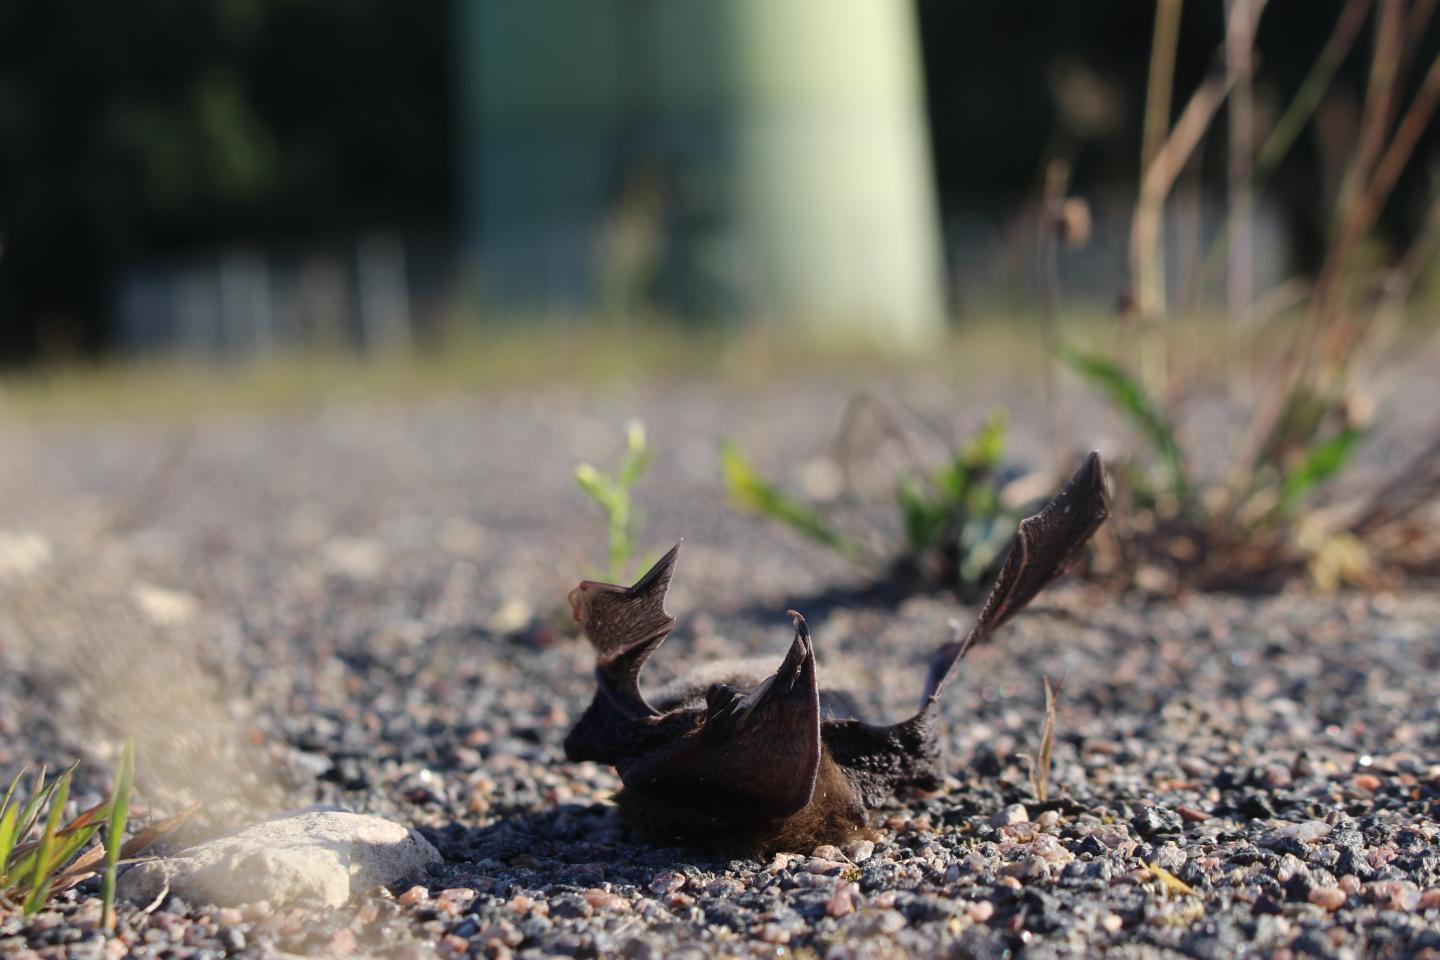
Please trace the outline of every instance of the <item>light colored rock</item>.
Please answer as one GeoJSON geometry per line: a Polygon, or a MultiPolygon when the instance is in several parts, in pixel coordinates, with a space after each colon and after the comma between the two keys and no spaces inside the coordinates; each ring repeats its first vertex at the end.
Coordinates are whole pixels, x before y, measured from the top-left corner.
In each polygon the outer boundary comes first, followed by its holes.
{"type": "Polygon", "coordinates": [[[198,610],[199,604],[194,597],[182,592],[168,589],[145,583],[137,583],[133,588],[132,593],[136,603],[145,615],[159,626],[172,626],[181,624],[193,618],[198,610]]]}
{"type": "Polygon", "coordinates": [[[15,532],[0,530],[0,575],[17,576],[33,573],[49,562],[53,553],[49,541],[37,534],[29,532],[15,532]]]}
{"type": "Polygon", "coordinates": [[[441,860],[436,849],[413,829],[377,817],[333,810],[307,810],[256,823],[232,834],[197,845],[168,858],[136,864],[120,877],[118,893],[133,902],[151,902],[168,886],[171,891],[190,902],[230,906],[261,901],[279,904],[305,899],[340,907],[356,894],[420,876],[427,864],[441,860]]]}
{"type": "Polygon", "coordinates": [[[1327,836],[1331,831],[1331,826],[1321,820],[1311,820],[1298,823],[1282,825],[1265,833],[1259,841],[1261,846],[1273,846],[1286,839],[1292,839],[1307,844],[1316,842],[1327,836]]]}
{"type": "Polygon", "coordinates": [[[871,840],[861,840],[848,845],[845,849],[845,854],[852,863],[859,864],[869,860],[873,854],[875,846],[871,840]]]}
{"type": "Polygon", "coordinates": [[[1028,810],[1021,804],[1011,804],[992,815],[990,822],[992,826],[1001,827],[1029,822],[1028,810]]]}
{"type": "Polygon", "coordinates": [[[324,558],[331,570],[356,580],[369,580],[379,575],[384,569],[387,559],[385,550],[379,542],[367,538],[341,537],[330,541],[323,549],[324,558]]]}

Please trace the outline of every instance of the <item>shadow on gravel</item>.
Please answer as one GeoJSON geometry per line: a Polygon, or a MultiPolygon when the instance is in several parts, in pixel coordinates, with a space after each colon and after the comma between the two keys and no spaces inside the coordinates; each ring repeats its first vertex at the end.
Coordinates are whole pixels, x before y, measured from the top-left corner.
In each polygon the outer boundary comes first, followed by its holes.
{"type": "Polygon", "coordinates": [[[420,832],[435,845],[446,860],[437,879],[447,886],[464,886],[498,895],[507,895],[510,889],[553,886],[558,890],[585,890],[607,882],[647,887],[658,868],[672,869],[683,873],[700,871],[721,872],[732,865],[758,871],[760,863],[728,860],[677,847],[658,847],[629,839],[615,807],[603,802],[588,805],[564,804],[540,813],[517,813],[480,828],[454,823],[441,828],[420,828],[420,832]]]}
{"type": "Polygon", "coordinates": [[[835,584],[816,591],[752,600],[724,612],[744,622],[762,624],[772,623],[777,615],[792,609],[802,613],[812,625],[821,624],[836,610],[861,610],[894,611],[906,600],[917,597],[926,597],[954,605],[957,609],[972,606],[982,598],[984,590],[980,588],[958,589],[896,578],[885,578],[865,583],[835,584]]]}
{"type": "MultiPolygon", "coordinates": [[[[910,589],[890,581],[880,581],[867,585],[839,585],[804,594],[793,594],[770,600],[753,600],[730,610],[716,609],[706,611],[713,614],[722,613],[745,623],[764,626],[771,625],[787,610],[795,610],[803,614],[813,630],[821,629],[832,614],[840,610],[894,612],[907,600],[916,597],[927,597],[951,607],[957,618],[963,621],[977,610],[984,591],[980,589],[958,592],[947,589],[910,589]]],[[[1041,615],[1075,623],[1088,623],[1082,611],[1048,601],[1042,597],[1027,612],[1027,616],[1041,615]]],[[[1140,597],[1142,608],[1147,610],[1164,602],[1163,598],[1140,597]]]]}

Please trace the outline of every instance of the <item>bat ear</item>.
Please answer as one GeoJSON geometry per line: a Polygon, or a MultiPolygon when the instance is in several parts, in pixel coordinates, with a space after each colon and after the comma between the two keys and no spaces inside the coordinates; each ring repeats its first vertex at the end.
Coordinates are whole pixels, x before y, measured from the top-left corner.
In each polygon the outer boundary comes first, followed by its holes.
{"type": "Polygon", "coordinates": [[[597,652],[597,680],[601,695],[624,716],[632,719],[659,715],[645,700],[638,689],[638,677],[644,664],[673,628],[675,620],[665,609],[665,599],[681,543],[677,542],[654,566],[631,587],[582,580],[569,596],[574,617],[597,652]]]}
{"type": "Polygon", "coordinates": [[[785,818],[804,808],[813,797],[820,760],[819,702],[813,645],[804,618],[792,611],[797,634],[780,668],[746,695],[728,685],[713,686],[708,697],[704,722],[694,734],[620,772],[627,789],[682,798],[690,806],[712,807],[716,819],[760,822],[785,818]]]}
{"type": "Polygon", "coordinates": [[[955,662],[1023,608],[1048,585],[1056,580],[1069,568],[1093,534],[1109,515],[1109,501],[1103,464],[1099,454],[1093,451],[1061,490],[1040,512],[1022,522],[1001,570],[972,628],[963,639],[957,638],[939,649],[931,660],[922,709],[934,703],[955,662]]]}

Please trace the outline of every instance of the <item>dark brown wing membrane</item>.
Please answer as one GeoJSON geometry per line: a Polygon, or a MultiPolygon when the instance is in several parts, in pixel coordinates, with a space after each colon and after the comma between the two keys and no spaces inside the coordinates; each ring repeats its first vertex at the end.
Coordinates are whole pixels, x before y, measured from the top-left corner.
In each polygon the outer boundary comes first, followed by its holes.
{"type": "Polygon", "coordinates": [[[780,819],[805,808],[814,793],[821,753],[818,691],[813,646],[804,619],[792,611],[797,634],[779,669],[748,694],[722,685],[712,689],[703,724],[691,735],[657,753],[620,771],[627,790],[647,790],[653,795],[672,795],[698,814],[705,811],[739,821],[780,819]]]}
{"type": "Polygon", "coordinates": [[[1038,593],[1064,573],[1109,514],[1109,503],[1103,464],[1098,453],[1092,452],[1063,488],[1038,514],[1022,521],[1005,562],[975,624],[964,638],[944,645],[932,656],[922,708],[933,703],[944,685],[954,664],[976,645],[1025,607],[1038,593]]]}
{"type": "Polygon", "coordinates": [[[665,599],[681,544],[677,543],[631,588],[583,580],[570,594],[573,614],[597,652],[596,671],[599,692],[621,715],[632,719],[659,715],[646,701],[638,688],[638,677],[646,661],[673,629],[676,620],[665,611],[665,599]]]}

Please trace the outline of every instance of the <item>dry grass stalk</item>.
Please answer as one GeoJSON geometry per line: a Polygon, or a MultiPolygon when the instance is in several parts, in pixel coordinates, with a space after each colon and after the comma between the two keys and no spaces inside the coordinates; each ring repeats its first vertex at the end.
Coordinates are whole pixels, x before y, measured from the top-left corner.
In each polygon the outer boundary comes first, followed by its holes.
{"type": "Polygon", "coordinates": [[[1155,262],[1155,255],[1162,231],[1164,203],[1180,173],[1194,152],[1228,93],[1233,78],[1228,71],[1214,71],[1196,89],[1166,140],[1143,175],[1130,237],[1130,263],[1137,308],[1142,316],[1157,316],[1164,312],[1163,287],[1158,274],[1164,266],[1155,262]]]}
{"type": "Polygon", "coordinates": [[[1182,881],[1172,873],[1155,863],[1146,862],[1147,869],[1160,883],[1165,893],[1171,896],[1182,896],[1199,897],[1198,893],[1194,888],[1182,881]]]}
{"type": "MultiPolygon", "coordinates": [[[[1293,397],[1310,386],[1324,394],[1338,381],[1356,352],[1355,337],[1373,326],[1347,323],[1347,311],[1341,281],[1356,249],[1370,231],[1409,161],[1423,131],[1440,102],[1440,56],[1433,64],[1419,90],[1392,132],[1390,122],[1395,112],[1400,59],[1404,44],[1407,20],[1404,0],[1381,0],[1377,13],[1376,34],[1358,143],[1343,176],[1335,214],[1335,234],[1317,278],[1305,327],[1269,382],[1273,387],[1259,400],[1230,471],[1225,509],[1230,514],[1264,454],[1293,397]]],[[[1409,21],[1414,23],[1416,11],[1411,9],[1409,21]]]]}
{"type": "Polygon", "coordinates": [[[1042,391],[1051,433],[1051,446],[1054,453],[1052,466],[1058,467],[1064,452],[1072,448],[1055,380],[1055,366],[1060,346],[1058,327],[1060,280],[1059,249],[1062,243],[1073,243],[1066,230],[1065,213],[1070,176],[1070,164],[1056,157],[1047,164],[1041,217],[1037,237],[1037,273],[1040,282],[1041,300],[1041,330],[1046,350],[1042,365],[1042,391]]]}
{"type": "Polygon", "coordinates": [[[1049,783],[1052,760],[1056,713],[1056,705],[1064,680],[1053,686],[1046,675],[1042,678],[1045,696],[1045,716],[1039,748],[1035,755],[1023,755],[1027,762],[1029,770],[1028,775],[1032,793],[1039,804],[1046,804],[1049,799],[1049,783]]]}
{"type": "MultiPolygon", "coordinates": [[[[1157,0],[1142,134],[1141,177],[1145,176],[1154,164],[1164,145],[1171,124],[1174,77],[1183,0],[1157,0]]],[[[1163,231],[1158,231],[1146,249],[1132,252],[1139,262],[1133,265],[1132,284],[1136,287],[1135,298],[1143,316],[1148,306],[1165,301],[1163,231]]]]}
{"type": "MultiPolygon", "coordinates": [[[[123,862],[134,858],[173,833],[187,822],[201,808],[197,802],[180,813],[146,828],[133,836],[120,847],[119,858],[123,862]]],[[[94,876],[105,865],[106,849],[103,845],[92,847],[56,875],[51,893],[62,892],[94,876]]]]}
{"type": "Polygon", "coordinates": [[[1252,177],[1254,153],[1254,117],[1253,88],[1255,31],[1267,0],[1227,0],[1225,58],[1232,90],[1229,105],[1228,189],[1233,232],[1230,239],[1227,294],[1228,318],[1231,325],[1247,325],[1253,294],[1253,217],[1254,195],[1252,177]]]}

